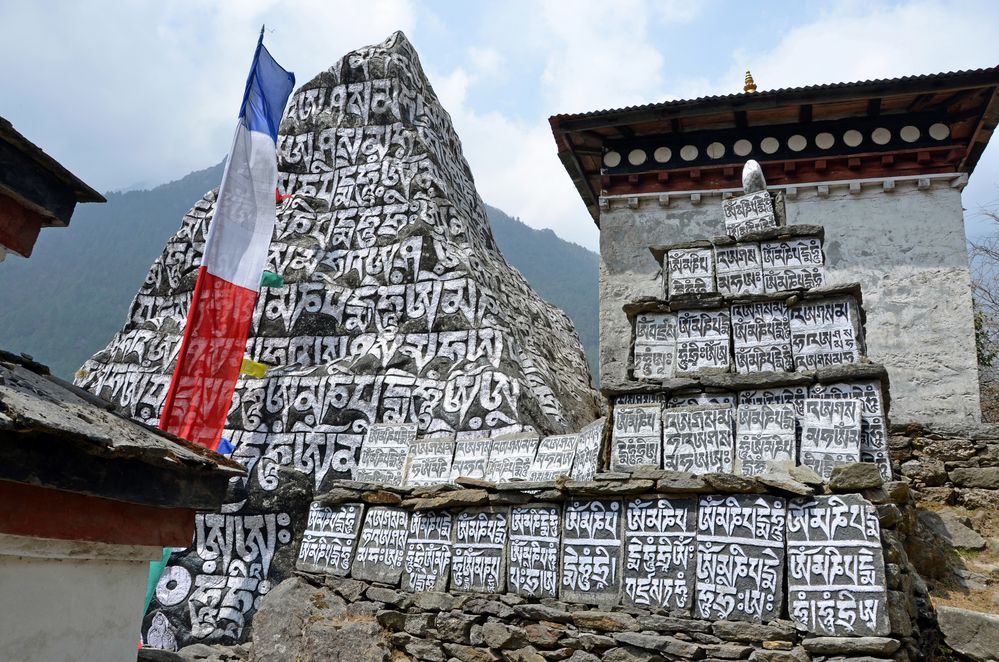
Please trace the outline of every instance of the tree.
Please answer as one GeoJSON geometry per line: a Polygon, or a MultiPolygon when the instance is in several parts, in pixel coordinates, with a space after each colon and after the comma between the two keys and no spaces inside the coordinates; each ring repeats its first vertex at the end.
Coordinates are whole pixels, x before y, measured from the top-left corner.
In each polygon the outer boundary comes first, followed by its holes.
{"type": "MultiPolygon", "coordinates": [[[[978,241],[969,241],[969,252],[974,312],[974,322],[983,420],[987,422],[999,422],[999,231],[978,241]]],[[[999,211],[992,210],[983,212],[990,220],[999,225],[999,211]]]]}

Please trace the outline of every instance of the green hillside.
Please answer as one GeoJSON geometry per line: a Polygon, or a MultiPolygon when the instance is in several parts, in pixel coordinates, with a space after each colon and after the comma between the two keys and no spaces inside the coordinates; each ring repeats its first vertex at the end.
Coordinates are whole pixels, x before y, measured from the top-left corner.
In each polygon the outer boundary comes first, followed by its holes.
{"type": "MultiPolygon", "coordinates": [[[[175,232],[184,213],[207,191],[217,186],[222,177],[222,163],[149,190],[108,193],[108,203],[79,205],[68,228],[43,229],[30,260],[10,255],[0,266],[0,348],[25,353],[50,366],[54,373],[68,379],[87,358],[107,344],[123,323],[130,304],[154,259],[160,254],[167,239],[175,232]]],[[[597,293],[598,255],[561,239],[549,230],[537,231],[489,206],[488,213],[498,245],[509,262],[520,270],[540,295],[566,312],[573,320],[582,339],[592,371],[597,368],[597,293]]]]}

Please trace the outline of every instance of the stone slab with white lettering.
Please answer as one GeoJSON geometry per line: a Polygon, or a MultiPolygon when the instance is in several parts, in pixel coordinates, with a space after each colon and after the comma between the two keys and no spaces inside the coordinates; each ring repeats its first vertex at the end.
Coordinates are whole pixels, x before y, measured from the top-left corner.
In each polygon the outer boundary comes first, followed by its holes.
{"type": "Polygon", "coordinates": [[[535,482],[552,481],[562,476],[570,476],[579,435],[570,434],[568,435],[557,435],[546,437],[540,440],[535,456],[527,475],[527,480],[535,482]]]}
{"type": "Polygon", "coordinates": [[[694,499],[669,499],[658,497],[632,499],[625,503],[623,589],[623,600],[625,604],[689,613],[693,600],[695,572],[696,505],[694,499]]]}
{"type": "Polygon", "coordinates": [[[582,481],[592,480],[598,469],[601,448],[606,418],[600,418],[583,428],[578,435],[577,443],[570,475],[573,480],[582,481]]]}
{"type": "Polygon", "coordinates": [[[856,382],[844,383],[816,384],[811,391],[811,397],[827,399],[858,399],[861,403],[861,424],[860,447],[861,461],[877,463],[885,481],[892,480],[891,460],[889,454],[886,418],[880,381],[866,380],[856,382]]]}
{"type": "Polygon", "coordinates": [[[672,296],[715,292],[714,272],[714,256],[711,247],[668,250],[666,257],[666,270],[668,281],[668,296],[672,296]]]}
{"type": "Polygon", "coordinates": [[[699,501],[697,515],[697,535],[695,616],[707,619],[767,622],[779,617],[782,605],[785,550],[786,503],[783,498],[753,495],[703,496],[699,501]]]}
{"type": "Polygon", "coordinates": [[[738,243],[733,245],[721,246],[715,246],[716,284],[719,294],[730,296],[748,294],[760,294],[764,293],[760,248],[758,243],[738,243]]]}
{"type": "Polygon", "coordinates": [[[885,636],[890,632],[886,578],[878,515],[874,506],[858,494],[807,497],[793,500],[789,505],[787,524],[788,611],[791,619],[812,634],[830,636],[885,636]]]}
{"type": "Polygon", "coordinates": [[[724,200],[722,204],[726,234],[738,241],[749,234],[776,228],[777,223],[772,200],[769,193],[764,190],[724,200]]]}
{"type": "Polygon", "coordinates": [[[485,479],[492,482],[500,482],[512,480],[526,480],[538,447],[539,437],[535,435],[513,434],[493,438],[485,474],[485,479]]]}
{"type": "Polygon", "coordinates": [[[562,527],[562,564],[560,588],[560,599],[567,602],[606,605],[613,605],[619,601],[622,575],[622,502],[615,500],[570,500],[564,504],[562,527]]]}
{"type": "Polygon", "coordinates": [[[661,463],[662,437],[661,430],[661,405],[629,405],[615,407],[613,411],[613,421],[611,445],[611,471],[626,470],[645,465],[659,467],[661,463]]]}
{"type": "Polygon", "coordinates": [[[424,486],[450,482],[452,466],[455,450],[455,439],[451,436],[419,439],[411,443],[404,482],[405,486],[424,486]]]}
{"type": "Polygon", "coordinates": [[[722,405],[706,405],[682,408],[670,408],[663,411],[663,465],[665,469],[699,474],[715,472],[732,472],[734,447],[733,430],[733,408],[722,405]]]}
{"type": "Polygon", "coordinates": [[[492,440],[488,438],[476,438],[474,439],[458,439],[456,442],[454,456],[451,471],[451,482],[460,477],[478,479],[484,479],[492,445],[492,440]]]}
{"type": "Polygon", "coordinates": [[[671,394],[668,392],[641,392],[620,394],[612,397],[612,401],[615,406],[622,405],[655,404],[665,405],[671,401],[671,394]]]}
{"type": "Polygon", "coordinates": [[[850,296],[818,300],[807,300],[789,308],[792,352],[796,371],[811,370],[822,367],[857,362],[860,357],[861,344],[858,337],[859,325],[856,301],[850,296]]]}
{"type": "Polygon", "coordinates": [[[556,504],[532,504],[527,506],[512,507],[510,514],[508,562],[508,589],[510,593],[533,598],[557,598],[559,582],[559,552],[561,528],[561,506],[556,504]]]}
{"type": "Polygon", "coordinates": [[[734,472],[745,476],[758,475],[766,472],[768,461],[775,460],[795,463],[797,458],[796,439],[796,417],[793,405],[761,404],[740,406],[737,411],[734,472]]]}
{"type": "Polygon", "coordinates": [[[401,588],[406,591],[415,592],[443,592],[447,590],[450,573],[452,542],[453,516],[448,511],[419,511],[411,514],[405,554],[401,588]]]}
{"type": "Polygon", "coordinates": [[[815,399],[809,398],[804,401],[804,413],[801,424],[802,430],[800,450],[800,464],[809,466],[825,479],[829,478],[834,467],[842,464],[860,461],[860,400],[815,399]]]}
{"type": "Polygon", "coordinates": [[[788,372],[793,370],[793,360],[791,352],[791,340],[788,309],[784,301],[768,301],[731,306],[731,320],[734,351],[734,360],[736,371],[743,374],[748,373],[769,371],[778,372],[788,372]]]}
{"type": "Polygon", "coordinates": [[[459,512],[454,521],[450,590],[462,592],[505,593],[506,581],[506,556],[509,510],[505,508],[472,508],[459,512]]]}
{"type": "Polygon", "coordinates": [[[395,508],[376,506],[367,509],[350,573],[353,578],[390,584],[398,584],[402,573],[408,533],[410,515],[407,511],[395,508]]]}
{"type": "Polygon", "coordinates": [[[729,311],[725,309],[719,310],[690,310],[680,311],[677,315],[677,341],[675,375],[690,375],[702,370],[726,372],[730,369],[732,360],[730,348],[730,328],[729,311]]]}
{"type": "Polygon", "coordinates": [[[381,423],[371,425],[362,444],[360,458],[354,474],[355,480],[392,486],[402,486],[406,463],[411,443],[416,440],[417,424],[391,424],[381,423]]]}
{"type": "Polygon", "coordinates": [[[637,379],[668,379],[673,376],[676,350],[676,315],[671,313],[640,313],[635,319],[635,340],[633,350],[634,363],[633,376],[637,379]]]}
{"type": "Polygon", "coordinates": [[[769,293],[797,289],[808,289],[824,285],[824,259],[821,239],[817,237],[803,237],[762,242],[760,246],[764,290],[769,293]]]}
{"type": "Polygon", "coordinates": [[[313,501],[310,505],[306,527],[300,544],[296,567],[301,570],[326,573],[336,576],[346,576],[349,572],[362,519],[363,504],[346,503],[330,507],[313,501]]]}
{"type": "Polygon", "coordinates": [[[668,409],[704,405],[720,405],[728,407],[735,407],[737,403],[736,395],[728,392],[705,391],[693,393],[694,392],[675,392],[669,399],[668,409]]]}
{"type": "Polygon", "coordinates": [[[743,390],[738,393],[738,403],[739,407],[746,405],[769,404],[790,404],[794,409],[796,417],[802,417],[804,409],[804,400],[809,397],[809,389],[804,386],[789,386],[750,390],[743,390]]]}

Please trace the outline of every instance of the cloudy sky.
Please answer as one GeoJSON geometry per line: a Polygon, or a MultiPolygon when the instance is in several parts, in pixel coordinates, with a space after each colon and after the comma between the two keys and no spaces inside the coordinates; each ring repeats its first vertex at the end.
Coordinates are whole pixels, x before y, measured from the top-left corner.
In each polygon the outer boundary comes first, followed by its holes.
{"type": "MultiPolygon", "coordinates": [[[[354,48],[380,41],[399,28],[414,42],[434,87],[452,116],[483,198],[532,226],[552,228],[560,236],[595,249],[598,234],[558,160],[547,120],[549,115],[740,91],[744,69],[751,68],[761,89],[995,66],[999,61],[999,3],[988,1],[723,2],[719,0],[482,0],[378,0],[102,1],[0,2],[0,115],[97,189],[106,191],[165,182],[220,161],[228,150],[248,65],[261,23],[267,24],[266,42],[273,55],[303,83],[354,48]]],[[[999,203],[999,146],[991,144],[964,194],[972,236],[987,230],[979,209],[999,203]]]]}

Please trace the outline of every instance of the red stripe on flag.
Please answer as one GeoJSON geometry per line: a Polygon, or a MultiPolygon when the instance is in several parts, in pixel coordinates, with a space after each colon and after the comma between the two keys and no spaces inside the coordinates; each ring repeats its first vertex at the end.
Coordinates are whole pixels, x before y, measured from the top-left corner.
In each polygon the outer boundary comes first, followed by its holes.
{"type": "Polygon", "coordinates": [[[160,421],[160,428],[213,450],[217,447],[232,399],[251,323],[257,292],[231,283],[211,274],[202,266],[199,270],[180,350],[160,421]]]}

